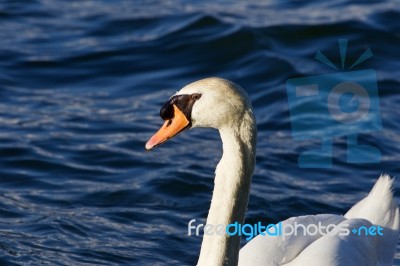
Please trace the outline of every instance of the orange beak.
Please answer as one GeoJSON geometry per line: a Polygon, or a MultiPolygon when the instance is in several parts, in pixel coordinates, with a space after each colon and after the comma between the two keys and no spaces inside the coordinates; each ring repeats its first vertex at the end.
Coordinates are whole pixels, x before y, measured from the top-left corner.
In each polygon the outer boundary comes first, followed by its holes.
{"type": "Polygon", "coordinates": [[[179,109],[174,103],[173,106],[174,112],[174,116],[171,120],[166,120],[162,127],[160,128],[158,132],[151,137],[148,141],[145,146],[146,150],[150,150],[155,147],[165,142],[179,133],[187,127],[190,123],[186,117],[179,109]]]}

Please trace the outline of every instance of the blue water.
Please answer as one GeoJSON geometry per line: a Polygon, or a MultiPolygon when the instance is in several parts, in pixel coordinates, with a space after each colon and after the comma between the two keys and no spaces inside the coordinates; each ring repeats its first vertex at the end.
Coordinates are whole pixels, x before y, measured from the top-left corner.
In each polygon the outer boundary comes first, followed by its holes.
{"type": "MultiPolygon", "coordinates": [[[[309,1],[307,5],[299,1],[220,1],[100,1],[10,0],[0,2],[0,265],[195,265],[202,237],[187,236],[187,223],[194,218],[204,222],[212,194],[214,168],[221,155],[221,146],[217,132],[210,129],[190,130],[150,153],[145,153],[144,144],[162,123],[158,115],[159,109],[169,96],[189,82],[205,77],[216,76],[230,79],[242,85],[248,92],[255,108],[259,132],[257,162],[246,219],[249,223],[260,221],[268,223],[303,214],[331,213],[342,214],[365,195],[382,172],[399,177],[400,131],[400,5],[395,1],[364,1],[309,1]],[[319,49],[336,64],[341,64],[337,39],[349,39],[347,62],[353,62],[369,47],[374,55],[353,70],[374,69],[377,74],[383,130],[360,135],[360,142],[378,147],[382,153],[381,164],[350,164],[346,162],[346,140],[345,136],[334,138],[333,168],[317,169],[298,168],[297,159],[300,152],[319,145],[319,140],[293,141],[285,84],[287,79],[338,72],[313,59],[319,49]]],[[[400,242],[396,254],[395,264],[400,266],[400,242]]],[[[396,200],[400,195],[400,182],[396,180],[396,200]]]]}

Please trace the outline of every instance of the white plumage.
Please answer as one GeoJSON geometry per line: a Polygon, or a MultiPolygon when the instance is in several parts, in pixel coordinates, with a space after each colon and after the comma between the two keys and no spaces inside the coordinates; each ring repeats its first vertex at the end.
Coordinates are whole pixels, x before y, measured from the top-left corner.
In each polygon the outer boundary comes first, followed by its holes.
{"type": "MultiPolygon", "coordinates": [[[[392,193],[393,181],[389,176],[385,175],[380,177],[368,196],[355,205],[343,216],[328,214],[294,217],[288,219],[282,222],[283,225],[296,223],[305,225],[321,223],[323,225],[333,224],[337,227],[327,234],[287,236],[257,236],[245,245],[239,252],[240,244],[240,237],[223,235],[204,235],[198,265],[203,266],[237,265],[246,266],[275,266],[279,265],[292,266],[388,266],[392,264],[400,229],[399,210],[392,193]],[[342,230],[363,227],[369,228],[374,225],[382,227],[383,235],[370,236],[351,234],[345,235],[341,234],[342,230]]],[[[210,127],[218,129],[223,143],[223,155],[216,169],[215,182],[211,205],[207,219],[207,224],[222,224],[226,225],[236,222],[243,223],[248,201],[252,174],[255,164],[255,153],[257,133],[255,119],[250,101],[245,91],[239,86],[229,81],[218,78],[208,78],[190,84],[179,91],[176,95],[182,95],[201,94],[201,98],[194,103],[191,112],[191,127],[210,127]]],[[[145,145],[153,148],[152,141],[145,145]]]]}
{"type": "Polygon", "coordinates": [[[368,196],[354,206],[343,216],[326,214],[295,217],[288,219],[283,223],[317,224],[321,221],[322,225],[337,224],[336,229],[326,235],[317,235],[313,237],[300,235],[288,238],[278,237],[258,236],[241,249],[239,259],[239,265],[273,265],[298,266],[302,265],[311,266],[317,266],[321,265],[332,266],[391,266],[399,234],[399,212],[391,191],[393,180],[389,176],[385,175],[380,177],[368,196]],[[341,228],[358,228],[362,226],[369,228],[373,225],[378,225],[382,227],[383,235],[366,236],[364,229],[360,235],[351,233],[346,236],[340,236],[339,232],[341,228]]]}

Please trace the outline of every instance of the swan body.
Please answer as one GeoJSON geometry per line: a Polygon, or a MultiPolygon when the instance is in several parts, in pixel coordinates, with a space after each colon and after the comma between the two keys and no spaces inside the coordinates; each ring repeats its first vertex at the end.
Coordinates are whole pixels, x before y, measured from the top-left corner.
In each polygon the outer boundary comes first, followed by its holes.
{"type": "MultiPolygon", "coordinates": [[[[292,217],[282,222],[283,226],[299,224],[307,225],[335,226],[328,233],[304,234],[281,236],[258,235],[240,250],[240,236],[223,234],[204,235],[198,262],[199,266],[239,265],[244,266],[275,266],[280,265],[293,266],[388,266],[392,264],[400,228],[399,210],[392,193],[393,181],[389,176],[385,175],[379,178],[369,195],[351,208],[344,216],[327,214],[292,217]],[[372,228],[377,228],[381,234],[369,235],[343,234],[344,231],[356,228],[372,228]]],[[[211,127],[219,131],[223,145],[223,155],[216,168],[213,195],[206,223],[216,225],[220,224],[227,225],[237,222],[243,224],[249,197],[251,179],[255,163],[257,131],[252,107],[247,94],[239,85],[224,79],[216,78],[207,78],[187,85],[170,98],[160,111],[160,115],[165,121],[163,126],[146,144],[146,149],[151,150],[186,129],[198,127],[211,127]]]]}
{"type": "Polygon", "coordinates": [[[268,265],[275,266],[279,265],[292,266],[306,265],[311,266],[323,265],[332,266],[340,265],[347,266],[391,266],[399,233],[399,212],[391,191],[393,180],[389,176],[385,175],[379,178],[369,195],[350,209],[345,216],[326,214],[294,217],[287,219],[283,223],[308,225],[321,223],[325,226],[332,224],[336,225],[335,229],[326,235],[305,236],[301,235],[288,237],[264,236],[259,235],[241,249],[239,259],[239,265],[268,265]],[[379,235],[351,234],[344,236],[339,235],[340,230],[363,227],[369,228],[374,225],[379,225],[382,229],[383,236],[379,235]]]}

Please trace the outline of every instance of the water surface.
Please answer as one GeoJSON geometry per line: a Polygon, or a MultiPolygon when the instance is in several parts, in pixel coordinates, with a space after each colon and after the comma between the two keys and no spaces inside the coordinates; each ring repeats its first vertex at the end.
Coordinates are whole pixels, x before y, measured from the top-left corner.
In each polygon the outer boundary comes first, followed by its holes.
{"type": "MultiPolygon", "coordinates": [[[[399,176],[400,132],[399,108],[400,66],[400,7],[396,1],[374,2],[332,1],[325,3],[310,1],[306,4],[291,1],[203,2],[178,1],[72,1],[33,0],[29,1],[2,1],[0,8],[0,265],[195,265],[202,238],[187,236],[187,224],[193,217],[200,221],[206,217],[212,193],[214,168],[221,155],[221,145],[217,131],[209,129],[198,129],[187,132],[150,153],[144,152],[144,144],[162,123],[158,115],[159,108],[173,93],[191,81],[210,76],[224,77],[239,83],[248,93],[255,109],[258,131],[257,162],[246,221],[272,223],[296,215],[326,213],[344,214],[355,202],[364,197],[380,173],[399,176]],[[346,137],[334,138],[334,166],[328,169],[302,169],[297,166],[298,153],[319,144],[318,140],[293,141],[285,85],[286,79],[338,72],[313,59],[319,49],[336,64],[340,64],[337,39],[349,39],[347,62],[353,62],[369,47],[375,56],[353,70],[375,69],[377,74],[383,130],[360,135],[360,141],[378,147],[382,153],[382,162],[377,164],[347,164],[346,159],[346,137]]],[[[394,265],[400,265],[400,244],[398,246],[394,265]]],[[[400,186],[396,180],[396,199],[399,200],[400,186]]]]}

